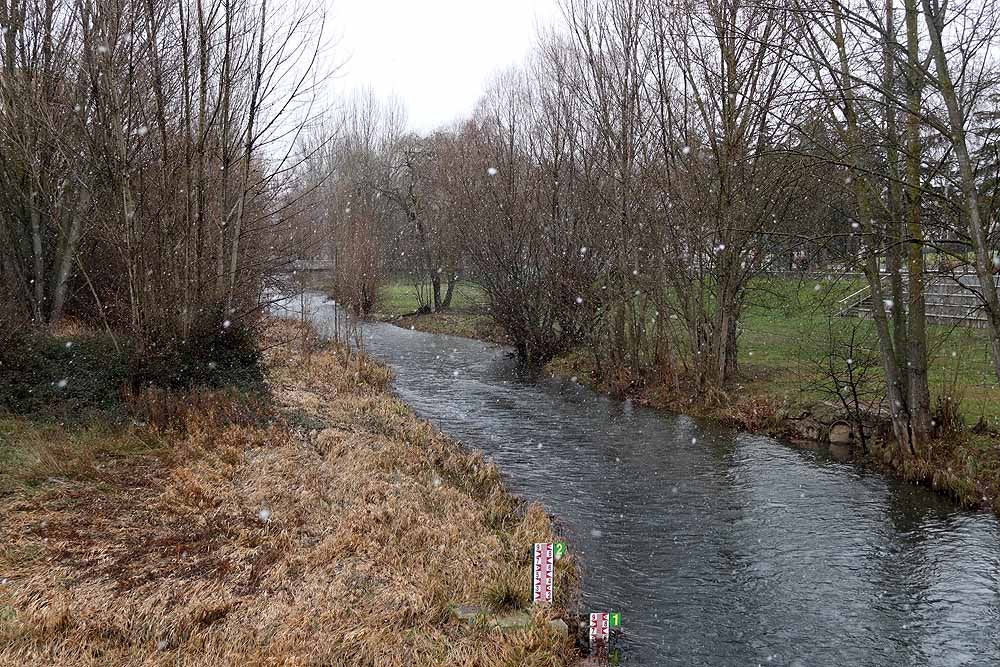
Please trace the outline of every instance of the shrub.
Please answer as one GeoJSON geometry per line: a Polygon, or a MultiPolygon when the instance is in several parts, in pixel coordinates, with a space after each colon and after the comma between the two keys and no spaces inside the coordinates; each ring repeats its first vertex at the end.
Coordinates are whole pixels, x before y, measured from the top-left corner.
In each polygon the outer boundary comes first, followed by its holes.
{"type": "Polygon", "coordinates": [[[195,387],[219,388],[230,387],[255,391],[262,387],[263,375],[260,352],[251,327],[241,324],[224,325],[221,317],[195,329],[188,339],[150,345],[146,354],[132,356],[130,367],[130,385],[135,392],[148,387],[167,389],[189,389],[195,387]]]}
{"type": "Polygon", "coordinates": [[[8,336],[7,344],[0,348],[0,408],[18,414],[51,414],[58,406],[64,414],[84,414],[92,409],[109,410],[118,407],[121,401],[121,389],[127,377],[127,354],[117,351],[112,340],[106,336],[93,334],[65,337],[54,337],[36,330],[24,329],[8,336]]]}
{"type": "Polygon", "coordinates": [[[202,327],[186,341],[148,343],[142,353],[134,343],[122,340],[120,350],[109,336],[87,331],[70,335],[52,335],[44,330],[25,328],[4,334],[5,345],[0,346],[0,412],[81,419],[96,410],[107,412],[122,410],[126,394],[136,396],[151,388],[170,391],[198,388],[260,391],[263,386],[261,355],[253,333],[249,326],[226,326],[202,327]]]}

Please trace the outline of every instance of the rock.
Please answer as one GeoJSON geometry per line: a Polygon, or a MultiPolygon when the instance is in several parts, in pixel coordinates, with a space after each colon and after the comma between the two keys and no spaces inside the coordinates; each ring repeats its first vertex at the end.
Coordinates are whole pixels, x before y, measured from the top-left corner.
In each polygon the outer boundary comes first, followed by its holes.
{"type": "Polygon", "coordinates": [[[836,445],[848,445],[853,443],[855,438],[852,426],[846,422],[842,421],[838,421],[831,425],[829,433],[829,443],[836,445]]]}
{"type": "Polygon", "coordinates": [[[508,615],[495,618],[494,622],[498,627],[506,629],[511,628],[529,627],[532,623],[532,618],[527,612],[515,612],[508,615]]]}
{"type": "Polygon", "coordinates": [[[821,423],[815,418],[807,412],[797,418],[790,418],[788,422],[792,429],[794,438],[809,441],[819,441],[821,432],[821,423]]]}
{"type": "Polygon", "coordinates": [[[560,636],[565,637],[569,637],[569,628],[565,621],[561,619],[556,619],[548,621],[548,627],[552,629],[557,632],[560,636]]]}
{"type": "Polygon", "coordinates": [[[458,605],[454,610],[459,620],[472,622],[476,620],[479,616],[483,615],[483,610],[479,607],[475,605],[458,605]]]}

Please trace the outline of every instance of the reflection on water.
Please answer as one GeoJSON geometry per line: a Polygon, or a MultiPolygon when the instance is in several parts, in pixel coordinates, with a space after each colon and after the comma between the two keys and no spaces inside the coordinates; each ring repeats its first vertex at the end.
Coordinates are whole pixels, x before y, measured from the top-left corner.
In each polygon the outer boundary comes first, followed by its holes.
{"type": "MultiPolygon", "coordinates": [[[[571,382],[538,378],[521,370],[503,347],[376,324],[364,326],[366,351],[393,366],[397,393],[421,415],[471,448],[484,450],[501,467],[515,493],[542,502],[560,521],[572,549],[583,555],[586,610],[621,610],[629,640],[625,655],[631,664],[730,665],[1000,665],[1000,528],[994,516],[967,512],[928,491],[895,482],[836,461],[820,452],[792,449],[769,438],[745,434],[601,397],[571,382]]],[[[322,329],[332,319],[335,306],[315,294],[306,300],[311,319],[322,329]]]]}

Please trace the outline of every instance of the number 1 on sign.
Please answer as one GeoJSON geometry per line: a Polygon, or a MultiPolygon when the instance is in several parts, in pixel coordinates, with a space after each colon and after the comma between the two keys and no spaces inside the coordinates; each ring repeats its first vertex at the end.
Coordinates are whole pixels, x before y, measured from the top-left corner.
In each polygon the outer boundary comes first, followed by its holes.
{"type": "Polygon", "coordinates": [[[621,614],[617,612],[610,613],[606,612],[590,613],[590,628],[589,633],[591,645],[606,644],[610,638],[610,629],[621,627],[621,614]]]}

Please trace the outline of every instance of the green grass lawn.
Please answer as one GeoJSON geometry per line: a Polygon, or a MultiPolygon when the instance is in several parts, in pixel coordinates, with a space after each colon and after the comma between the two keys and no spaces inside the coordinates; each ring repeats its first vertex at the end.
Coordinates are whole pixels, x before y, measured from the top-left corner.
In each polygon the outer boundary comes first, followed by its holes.
{"type": "Polygon", "coordinates": [[[411,281],[397,280],[381,287],[378,310],[373,316],[377,319],[391,320],[402,326],[425,332],[452,335],[501,343],[508,343],[505,332],[498,326],[489,313],[487,298],[481,288],[470,282],[460,282],[456,285],[450,310],[418,316],[401,317],[419,310],[418,289],[423,289],[424,299],[431,299],[430,284],[414,285],[411,281]]]}
{"type": "MultiPolygon", "coordinates": [[[[417,283],[405,280],[395,280],[380,288],[378,309],[381,314],[389,316],[397,316],[414,312],[419,309],[418,289],[423,291],[425,301],[431,301],[432,293],[430,283],[417,283]]],[[[484,312],[486,308],[486,297],[481,288],[470,282],[463,281],[456,284],[450,309],[457,312],[484,312]]],[[[446,292],[446,286],[442,285],[442,299],[446,292]]]]}
{"type": "MultiPolygon", "coordinates": [[[[752,379],[751,391],[769,394],[806,406],[832,397],[812,388],[820,373],[816,364],[831,352],[831,332],[843,341],[854,328],[862,352],[867,349],[876,352],[878,345],[873,323],[865,320],[838,317],[841,300],[864,287],[856,281],[822,282],[772,278],[754,283],[746,310],[741,321],[740,364],[752,379]]],[[[929,325],[930,379],[933,400],[938,396],[953,396],[961,401],[961,408],[967,422],[975,422],[981,416],[1000,423],[1000,389],[993,374],[988,341],[985,331],[957,326],[929,325]]],[[[880,382],[883,375],[880,366],[874,369],[873,379],[880,382]]],[[[847,351],[841,346],[840,362],[846,368],[847,351]]]]}

